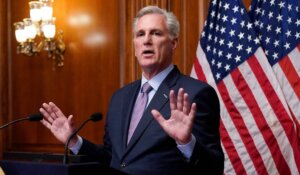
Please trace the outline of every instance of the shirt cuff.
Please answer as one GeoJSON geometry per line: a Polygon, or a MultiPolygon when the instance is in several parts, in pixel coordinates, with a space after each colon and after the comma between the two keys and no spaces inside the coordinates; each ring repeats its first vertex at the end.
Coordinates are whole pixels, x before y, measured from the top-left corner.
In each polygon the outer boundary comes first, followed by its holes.
{"type": "Polygon", "coordinates": [[[82,137],[81,137],[77,135],[78,141],[71,147],[68,148],[73,152],[71,153],[78,154],[79,151],[82,145],[83,141],[82,137]]]}
{"type": "Polygon", "coordinates": [[[191,157],[194,147],[195,147],[196,139],[193,134],[192,137],[192,138],[190,142],[186,144],[182,145],[177,143],[177,148],[181,151],[185,158],[189,161],[191,157]]]}

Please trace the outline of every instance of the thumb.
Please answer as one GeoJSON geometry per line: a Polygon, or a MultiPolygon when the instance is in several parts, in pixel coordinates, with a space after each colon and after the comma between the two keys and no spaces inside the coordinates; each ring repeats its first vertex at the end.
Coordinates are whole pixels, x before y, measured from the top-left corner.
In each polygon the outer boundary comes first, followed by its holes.
{"type": "Polygon", "coordinates": [[[72,131],[73,133],[75,130],[75,126],[74,122],[73,115],[69,115],[69,117],[67,119],[68,125],[69,123],[70,128],[72,131]]]}
{"type": "Polygon", "coordinates": [[[163,124],[165,121],[164,117],[162,116],[160,112],[154,109],[154,110],[151,111],[151,112],[153,116],[158,122],[160,125],[164,125],[163,124]]]}
{"type": "Polygon", "coordinates": [[[69,115],[69,118],[68,116],[67,120],[69,124],[73,124],[74,123],[73,119],[73,115],[69,115]]]}

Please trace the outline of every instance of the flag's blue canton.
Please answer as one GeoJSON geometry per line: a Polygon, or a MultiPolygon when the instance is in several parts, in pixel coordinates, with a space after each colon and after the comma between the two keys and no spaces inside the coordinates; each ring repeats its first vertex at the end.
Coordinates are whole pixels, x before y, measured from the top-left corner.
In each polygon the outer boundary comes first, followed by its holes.
{"type": "Polygon", "coordinates": [[[210,6],[208,15],[203,31],[201,35],[200,43],[209,63],[215,79],[217,83],[221,80],[237,67],[251,56],[252,56],[259,46],[259,40],[254,30],[253,29],[253,25],[250,21],[248,14],[240,0],[213,0],[210,6]],[[235,4],[239,4],[238,6],[235,4]]]}
{"type": "Polygon", "coordinates": [[[296,0],[253,0],[251,5],[251,9],[249,13],[251,18],[255,26],[255,29],[259,35],[259,38],[261,42],[269,61],[272,66],[279,61],[291,51],[300,43],[300,20],[299,3],[300,1],[296,0]]]}

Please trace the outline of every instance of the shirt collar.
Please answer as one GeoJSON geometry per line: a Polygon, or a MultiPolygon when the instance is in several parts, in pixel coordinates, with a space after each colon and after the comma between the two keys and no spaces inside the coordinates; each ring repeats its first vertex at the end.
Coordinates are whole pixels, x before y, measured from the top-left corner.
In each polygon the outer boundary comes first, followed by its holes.
{"type": "Polygon", "coordinates": [[[153,90],[157,91],[158,88],[163,81],[166,77],[171,71],[174,67],[173,63],[172,65],[171,63],[169,66],[159,73],[152,78],[153,79],[148,80],[143,76],[145,75],[142,75],[141,84],[141,88],[143,84],[147,82],[150,84],[153,89],[153,90]]]}

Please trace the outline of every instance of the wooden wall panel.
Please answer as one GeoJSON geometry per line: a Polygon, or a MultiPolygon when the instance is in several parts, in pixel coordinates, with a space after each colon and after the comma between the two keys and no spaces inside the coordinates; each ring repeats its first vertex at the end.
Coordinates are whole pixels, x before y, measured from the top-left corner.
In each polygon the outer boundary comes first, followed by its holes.
{"type": "MultiPolygon", "coordinates": [[[[7,21],[7,5],[6,1],[0,1],[0,53],[0,125],[4,124],[7,120],[8,112],[8,60],[6,59],[8,54],[7,48],[7,31],[6,27],[7,21]]],[[[0,143],[0,153],[2,153],[6,148],[6,144],[3,143],[7,143],[7,136],[6,138],[7,133],[6,130],[1,130],[0,133],[0,143]]],[[[0,154],[0,159],[2,159],[2,154],[0,154]]]]}
{"type": "Polygon", "coordinates": [[[189,75],[196,53],[197,42],[199,38],[199,3],[198,1],[194,1],[174,0],[176,1],[172,1],[170,9],[177,17],[180,23],[180,29],[179,44],[176,52],[175,53],[174,62],[184,74],[189,75]]]}
{"type": "MultiPolygon", "coordinates": [[[[57,28],[64,30],[64,39],[67,49],[65,53],[65,67],[52,71],[52,62],[43,54],[33,57],[28,57],[16,54],[14,49],[12,56],[11,76],[12,82],[11,88],[12,96],[10,100],[12,105],[11,118],[12,119],[37,112],[42,103],[52,101],[56,103],[67,115],[74,114],[77,125],[87,118],[93,113],[99,111],[106,114],[109,100],[113,92],[120,86],[119,57],[119,7],[118,0],[92,0],[80,1],[64,0],[64,1],[54,1],[54,15],[57,19],[57,28]]],[[[24,124],[12,127],[10,134],[10,150],[62,151],[63,146],[57,141],[48,130],[39,123],[22,123],[24,124]]],[[[97,123],[88,123],[86,127],[80,132],[81,135],[97,143],[101,143],[103,134],[104,121],[97,123]]],[[[27,6],[28,0],[11,1],[11,23],[23,19],[29,12],[27,6]]],[[[16,42],[12,41],[12,48],[16,48],[16,42]]]]}

